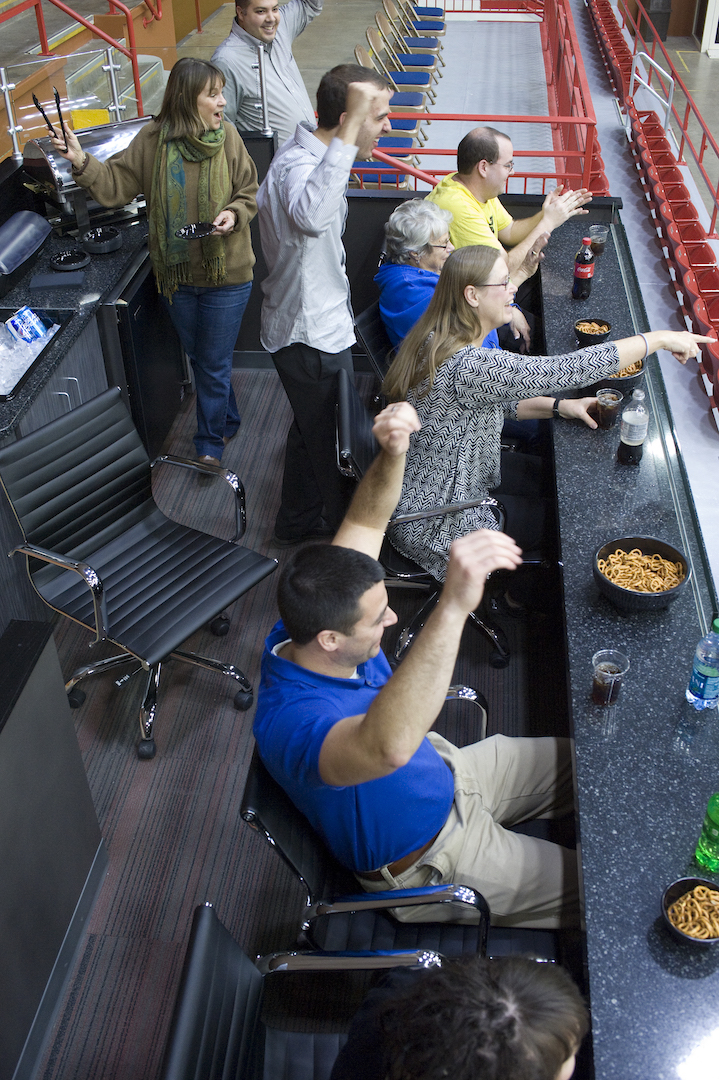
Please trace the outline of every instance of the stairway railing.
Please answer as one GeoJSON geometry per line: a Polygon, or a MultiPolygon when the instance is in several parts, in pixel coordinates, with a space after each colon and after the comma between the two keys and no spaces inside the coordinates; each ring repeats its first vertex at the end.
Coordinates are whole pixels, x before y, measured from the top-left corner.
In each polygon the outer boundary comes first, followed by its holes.
{"type": "MultiPolygon", "coordinates": [[[[95,36],[100,38],[125,56],[130,61],[139,117],[144,115],[137,51],[132,15],[129,8],[119,0],[109,0],[110,5],[125,16],[127,27],[127,46],[122,45],[108,34],[95,26],[60,0],[49,0],[49,2],[81,25],[95,36]]],[[[41,55],[48,56],[52,55],[48,42],[41,0],[21,0],[23,1],[0,15],[0,25],[34,6],[41,48],[41,55]]],[[[154,10],[148,0],[144,0],[153,17],[159,20],[162,16],[160,0],[157,0],[157,11],[154,10]]],[[[143,24],[148,25],[152,18],[143,24]]]]}

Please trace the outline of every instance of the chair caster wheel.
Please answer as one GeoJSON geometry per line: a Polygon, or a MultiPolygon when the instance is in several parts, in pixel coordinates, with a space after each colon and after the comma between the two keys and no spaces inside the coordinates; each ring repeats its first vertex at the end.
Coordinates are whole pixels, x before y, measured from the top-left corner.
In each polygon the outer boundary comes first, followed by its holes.
{"type": "Polygon", "coordinates": [[[490,666],[495,669],[501,669],[505,668],[509,665],[510,657],[494,652],[490,658],[490,666]]]}
{"type": "Polygon", "coordinates": [[[156,751],[156,745],[154,739],[142,739],[137,746],[137,754],[139,759],[144,760],[149,760],[155,757],[156,751]]]}
{"type": "Polygon", "coordinates": [[[236,693],[233,700],[235,708],[241,711],[245,711],[249,709],[253,702],[253,691],[246,692],[241,690],[236,693]]]}
{"type": "Polygon", "coordinates": [[[69,704],[71,708],[75,709],[80,707],[86,699],[86,693],[81,689],[75,685],[67,694],[69,704]]]}
{"type": "Polygon", "coordinates": [[[229,633],[230,625],[230,618],[226,615],[222,614],[215,617],[209,624],[209,628],[212,634],[219,637],[224,637],[229,633]]]}

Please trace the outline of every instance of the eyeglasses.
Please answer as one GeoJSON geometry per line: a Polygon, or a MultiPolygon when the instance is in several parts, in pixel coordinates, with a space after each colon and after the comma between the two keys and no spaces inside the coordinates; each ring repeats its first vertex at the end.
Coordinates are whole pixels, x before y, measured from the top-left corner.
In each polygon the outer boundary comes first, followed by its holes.
{"type": "Polygon", "coordinates": [[[451,241],[449,238],[445,243],[435,244],[429,244],[428,246],[433,247],[431,248],[441,249],[446,251],[451,245],[451,241]]]}
{"type": "Polygon", "coordinates": [[[513,159],[506,163],[500,163],[502,167],[506,169],[510,173],[514,171],[515,163],[513,159]]]}
{"type": "Polygon", "coordinates": [[[511,282],[511,278],[509,274],[504,280],[498,283],[485,283],[476,287],[501,287],[507,290],[511,282]]]}

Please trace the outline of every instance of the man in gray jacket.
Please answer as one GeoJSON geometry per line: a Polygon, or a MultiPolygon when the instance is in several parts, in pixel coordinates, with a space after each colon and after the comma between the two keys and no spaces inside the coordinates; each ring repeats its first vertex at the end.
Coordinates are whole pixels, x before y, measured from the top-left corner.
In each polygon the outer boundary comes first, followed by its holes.
{"type": "Polygon", "coordinates": [[[315,114],[292,52],[292,42],[322,10],[323,0],[290,0],[280,8],[279,0],[236,0],[236,15],[230,34],[215,51],[211,60],[226,76],[224,95],[227,102],[224,112],[225,119],[235,124],[239,131],[262,130],[262,115],[257,48],[263,45],[265,52],[265,79],[269,124],[278,135],[279,146],[294,133],[297,124],[304,122],[315,127],[315,114]]]}

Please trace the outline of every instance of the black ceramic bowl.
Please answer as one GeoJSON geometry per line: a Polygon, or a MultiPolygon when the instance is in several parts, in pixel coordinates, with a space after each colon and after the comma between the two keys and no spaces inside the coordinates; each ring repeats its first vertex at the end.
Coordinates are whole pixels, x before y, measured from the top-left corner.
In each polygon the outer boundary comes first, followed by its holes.
{"type": "Polygon", "coordinates": [[[634,374],[622,377],[616,375],[602,378],[590,386],[586,388],[586,396],[595,395],[598,389],[608,388],[616,390],[624,395],[625,400],[622,404],[622,408],[631,397],[633,389],[637,387],[643,379],[644,375],[644,365],[643,361],[640,370],[634,374]]]}
{"type": "Polygon", "coordinates": [[[597,317],[585,317],[575,322],[574,326],[576,337],[581,347],[584,347],[598,344],[608,339],[611,332],[611,325],[607,320],[597,317]],[[602,333],[587,333],[579,329],[579,326],[586,323],[594,323],[603,325],[607,327],[606,331],[602,333]]]}
{"type": "Polygon", "coordinates": [[[122,245],[122,235],[120,230],[113,226],[100,226],[87,231],[81,238],[82,247],[90,254],[103,254],[118,250],[122,245]]]}
{"type": "Polygon", "coordinates": [[[689,582],[691,572],[684,554],[661,540],[643,537],[625,537],[616,539],[602,545],[596,552],[593,559],[593,574],[599,590],[622,613],[653,611],[665,608],[682,592],[689,582]],[[660,554],[665,559],[675,562],[680,561],[684,569],[684,577],[678,586],[661,592],[639,592],[616,585],[603,575],[597,565],[600,559],[606,560],[608,556],[619,549],[628,552],[636,548],[646,555],[660,554]]]}
{"type": "Polygon", "coordinates": [[[719,937],[703,939],[694,937],[687,934],[675,927],[670,920],[667,913],[668,909],[674,902],[700,884],[719,893],[719,886],[711,881],[695,877],[685,877],[677,880],[667,887],[663,894],[661,904],[662,915],[669,932],[678,940],[706,948],[719,944],[719,937]]]}

